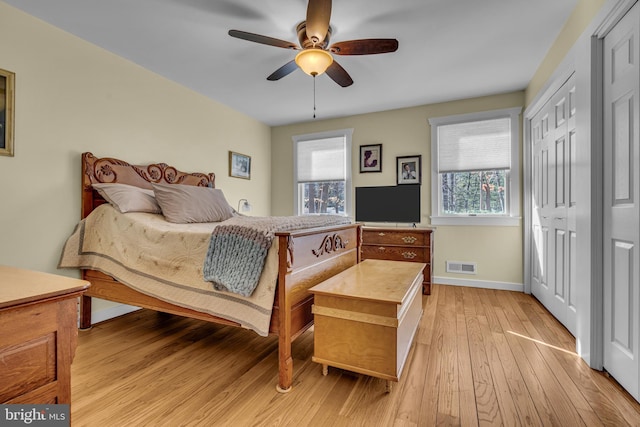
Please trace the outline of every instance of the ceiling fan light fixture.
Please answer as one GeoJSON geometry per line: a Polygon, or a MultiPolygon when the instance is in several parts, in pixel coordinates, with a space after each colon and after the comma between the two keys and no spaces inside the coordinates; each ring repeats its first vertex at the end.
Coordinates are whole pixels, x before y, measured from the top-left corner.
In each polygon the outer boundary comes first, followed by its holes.
{"type": "Polygon", "coordinates": [[[322,75],[333,62],[333,57],[328,51],[316,48],[309,48],[298,53],[295,59],[296,64],[307,74],[313,76],[322,75]]]}

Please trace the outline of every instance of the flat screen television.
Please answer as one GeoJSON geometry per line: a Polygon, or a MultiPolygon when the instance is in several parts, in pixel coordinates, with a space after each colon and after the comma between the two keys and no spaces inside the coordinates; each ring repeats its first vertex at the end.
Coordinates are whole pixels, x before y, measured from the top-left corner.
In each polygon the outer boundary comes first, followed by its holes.
{"type": "Polygon", "coordinates": [[[420,190],[421,186],[419,184],[411,185],[383,186],[373,187],[355,187],[355,219],[359,222],[378,222],[401,223],[418,223],[421,221],[420,196],[420,190]]]}

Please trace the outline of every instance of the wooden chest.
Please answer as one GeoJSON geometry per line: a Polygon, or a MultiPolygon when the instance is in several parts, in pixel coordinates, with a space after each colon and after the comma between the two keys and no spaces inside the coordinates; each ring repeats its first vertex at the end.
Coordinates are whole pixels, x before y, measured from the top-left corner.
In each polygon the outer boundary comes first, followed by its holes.
{"type": "Polygon", "coordinates": [[[315,297],[313,309],[314,317],[314,355],[312,360],[323,365],[323,374],[331,366],[381,378],[390,381],[398,381],[402,372],[422,314],[422,301],[421,294],[424,264],[420,263],[379,260],[366,260],[310,289],[315,297]]]}
{"type": "Polygon", "coordinates": [[[69,404],[71,399],[70,367],[75,351],[77,341],[78,297],[89,287],[89,282],[51,274],[29,271],[10,267],[0,266],[0,362],[0,403],[59,404],[69,404]]]}
{"type": "Polygon", "coordinates": [[[373,227],[364,227],[362,233],[361,259],[376,259],[417,262],[427,264],[424,271],[423,292],[426,295],[430,294],[432,279],[433,241],[433,234],[435,230],[430,228],[395,228],[373,227]]]}

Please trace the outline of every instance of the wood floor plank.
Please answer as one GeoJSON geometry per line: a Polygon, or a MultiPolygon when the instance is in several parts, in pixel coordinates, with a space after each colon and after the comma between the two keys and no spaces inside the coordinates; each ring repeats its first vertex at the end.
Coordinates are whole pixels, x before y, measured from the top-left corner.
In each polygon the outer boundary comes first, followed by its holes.
{"type": "MultiPolygon", "coordinates": [[[[551,339],[550,334],[543,332],[548,330],[539,327],[541,319],[536,310],[533,310],[530,304],[521,302],[515,295],[511,294],[512,304],[516,309],[520,309],[526,315],[529,320],[522,323],[529,333],[531,339],[537,340],[536,346],[540,354],[544,359],[549,369],[553,373],[559,384],[586,425],[591,426],[603,425],[601,419],[588,402],[580,387],[574,382],[572,377],[565,368],[566,366],[562,361],[555,356],[560,353],[573,357],[574,362],[580,361],[579,357],[575,352],[564,349],[554,344],[562,344],[562,339],[557,340],[551,339]]],[[[558,339],[557,335],[552,338],[558,339]]]]}
{"type": "Polygon", "coordinates": [[[557,419],[564,425],[571,422],[575,425],[585,425],[583,420],[571,399],[566,393],[556,376],[557,372],[553,371],[541,353],[535,342],[528,338],[528,331],[531,327],[526,326],[529,322],[527,315],[520,309],[519,305],[510,298],[511,294],[507,294],[503,300],[506,306],[508,305],[514,314],[510,319],[510,326],[519,331],[519,335],[510,334],[518,341],[528,362],[533,370],[540,383],[545,384],[545,388],[544,392],[547,397],[551,408],[554,412],[557,419]]]}
{"type": "Polygon", "coordinates": [[[439,425],[460,425],[458,377],[456,319],[456,297],[455,288],[450,287],[446,289],[445,297],[440,305],[440,314],[443,328],[447,333],[443,334],[440,370],[440,382],[438,402],[438,411],[436,422],[439,425]]]}
{"type": "Polygon", "coordinates": [[[520,421],[511,390],[505,372],[504,367],[498,353],[491,330],[486,317],[482,317],[480,323],[480,329],[483,336],[483,340],[491,373],[497,400],[500,410],[501,417],[503,425],[520,425],[525,424],[520,421]]]}
{"type": "MultiPolygon", "coordinates": [[[[485,307],[485,312],[491,333],[491,340],[493,344],[492,355],[494,361],[493,365],[497,370],[500,366],[504,375],[503,383],[506,382],[506,388],[509,392],[514,405],[520,425],[542,425],[542,421],[537,413],[534,402],[532,400],[524,380],[517,365],[516,361],[504,336],[504,331],[497,314],[497,310],[502,310],[504,305],[500,303],[500,296],[505,292],[486,289],[478,290],[477,300],[485,307]]],[[[501,392],[505,393],[505,387],[500,387],[501,392]]],[[[499,369],[497,374],[500,374],[499,369]]]]}
{"type": "MultiPolygon", "coordinates": [[[[504,337],[512,353],[529,394],[536,408],[537,413],[543,425],[557,425],[559,421],[554,414],[544,389],[545,388],[539,381],[535,373],[527,359],[525,353],[520,344],[513,335],[506,333],[504,337]]],[[[508,332],[511,328],[507,316],[503,311],[499,310],[497,313],[498,318],[503,326],[503,329],[508,332]]]]}
{"type": "Polygon", "coordinates": [[[315,413],[309,424],[315,426],[349,426],[354,421],[341,414],[341,412],[344,402],[348,399],[349,395],[353,392],[357,377],[352,375],[345,375],[341,374],[335,376],[335,383],[324,401],[319,402],[322,406],[320,410],[315,413]]]}
{"type": "Polygon", "coordinates": [[[402,380],[404,387],[402,391],[402,397],[399,402],[394,423],[401,425],[418,425],[420,421],[420,408],[422,403],[424,386],[426,382],[427,369],[428,365],[427,361],[430,353],[430,349],[428,345],[415,342],[412,349],[413,353],[409,359],[406,374],[402,380]]]}
{"type": "Polygon", "coordinates": [[[439,297],[441,287],[432,288],[431,295],[427,296],[423,296],[423,314],[418,331],[417,332],[415,340],[416,342],[429,345],[431,343],[437,314],[437,308],[439,297]]]}
{"type": "MultiPolygon", "coordinates": [[[[613,380],[600,373],[592,373],[592,379],[599,389],[601,393],[609,397],[613,397],[612,401],[616,411],[620,414],[624,421],[620,420],[615,424],[609,424],[612,425],[624,425],[626,424],[636,426],[640,426],[640,418],[639,403],[636,401],[627,393],[613,380]]],[[[610,421],[602,417],[601,418],[605,424],[610,421]]]]}
{"type": "Polygon", "coordinates": [[[539,426],[543,425],[534,403],[530,395],[525,381],[518,367],[517,363],[503,334],[493,333],[493,340],[497,354],[503,367],[506,382],[517,412],[520,425],[529,426],[539,426]]]}
{"type": "Polygon", "coordinates": [[[72,400],[74,393],[81,395],[106,393],[104,385],[119,379],[126,379],[135,374],[149,369],[163,360],[208,337],[217,337],[221,339],[229,339],[230,330],[210,328],[201,328],[193,329],[188,327],[178,328],[170,327],[165,331],[169,334],[157,336],[151,339],[141,337],[137,345],[129,343],[127,347],[121,347],[117,345],[118,337],[115,343],[107,342],[103,345],[92,344],[79,348],[76,357],[85,359],[85,369],[74,370],[74,376],[78,381],[79,386],[72,389],[72,400]],[[118,364],[110,371],[96,371],[94,367],[106,363],[110,363],[119,359],[127,359],[130,363],[118,364]],[[105,345],[110,349],[109,354],[103,351],[105,345]]]}
{"type": "Polygon", "coordinates": [[[456,288],[456,343],[457,349],[458,379],[460,417],[460,424],[466,426],[477,426],[478,422],[475,392],[473,381],[473,370],[471,364],[471,357],[468,340],[468,332],[466,326],[466,313],[471,313],[466,309],[469,304],[469,300],[464,298],[464,289],[456,288]]]}
{"type": "Polygon", "coordinates": [[[575,339],[567,329],[562,324],[552,317],[540,302],[534,298],[520,298],[517,292],[509,296],[516,299],[518,303],[522,308],[526,307],[530,308],[526,312],[527,317],[538,327],[539,332],[542,332],[547,340],[553,340],[554,345],[573,352],[575,351],[575,339]]]}
{"type": "Polygon", "coordinates": [[[479,425],[490,425],[501,424],[501,416],[488,358],[486,353],[486,349],[480,324],[482,316],[472,316],[467,319],[467,328],[469,335],[469,345],[471,357],[471,363],[474,375],[474,385],[479,425]]]}
{"type": "Polygon", "coordinates": [[[274,389],[277,382],[277,337],[260,337],[250,331],[142,310],[95,326],[92,330],[79,332],[79,343],[72,369],[72,417],[74,426],[105,427],[128,425],[180,426],[388,426],[409,427],[441,425],[477,426],[482,425],[589,425],[639,426],[640,406],[617,383],[589,367],[575,355],[575,340],[533,297],[515,292],[432,285],[432,295],[423,297],[424,312],[400,382],[387,394],[382,380],[331,368],[328,376],[323,376],[319,365],[311,361],[313,350],[313,328],[293,342],[294,382],[291,393],[281,394],[274,389]]]}
{"type": "Polygon", "coordinates": [[[484,289],[478,289],[476,295],[476,301],[481,304],[484,310],[485,316],[489,325],[491,332],[500,334],[505,333],[497,317],[496,309],[501,309],[501,307],[496,296],[496,290],[484,289]]]}
{"type": "MultiPolygon", "coordinates": [[[[440,375],[440,366],[442,359],[442,350],[444,335],[448,332],[444,330],[440,308],[442,307],[440,295],[446,288],[436,286],[436,290],[432,285],[432,294],[437,295],[437,300],[434,307],[436,314],[433,320],[433,325],[427,326],[431,328],[431,340],[425,344],[429,344],[429,355],[426,361],[427,367],[425,377],[425,382],[428,386],[423,387],[419,418],[422,424],[430,426],[435,425],[436,423],[440,384],[441,380],[440,375]]],[[[425,321],[421,321],[421,328],[425,321]]]]}

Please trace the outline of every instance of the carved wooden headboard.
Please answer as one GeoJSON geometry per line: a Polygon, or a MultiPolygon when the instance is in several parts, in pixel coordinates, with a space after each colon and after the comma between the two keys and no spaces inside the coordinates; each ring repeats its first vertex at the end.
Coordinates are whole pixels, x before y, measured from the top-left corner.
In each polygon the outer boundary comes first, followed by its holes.
{"type": "Polygon", "coordinates": [[[175,167],[162,163],[151,164],[142,166],[138,165],[132,165],[124,161],[113,158],[97,158],[92,153],[86,152],[82,154],[82,218],[86,217],[94,208],[106,202],[92,187],[92,183],[121,183],[151,189],[153,183],[164,183],[215,187],[215,173],[190,173],[178,171],[175,167]]]}

